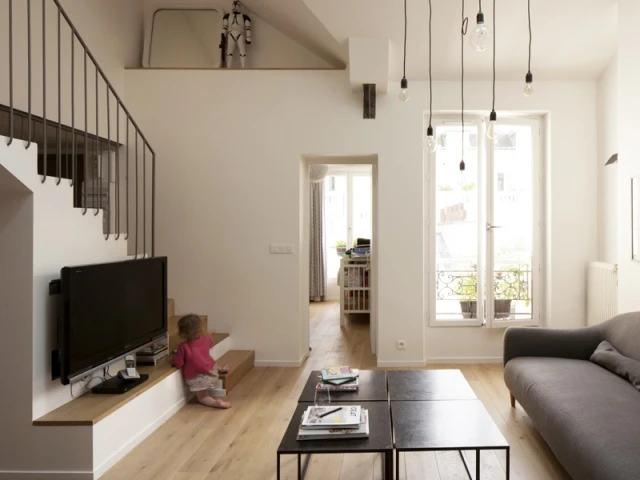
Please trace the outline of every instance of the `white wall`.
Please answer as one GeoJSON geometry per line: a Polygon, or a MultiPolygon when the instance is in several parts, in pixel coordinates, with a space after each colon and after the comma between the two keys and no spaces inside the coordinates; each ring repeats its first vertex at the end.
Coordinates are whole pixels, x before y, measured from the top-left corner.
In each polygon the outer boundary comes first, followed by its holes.
{"type": "MultiPolygon", "coordinates": [[[[25,151],[22,141],[15,141],[11,147],[6,146],[6,138],[0,136],[0,167],[24,185],[26,197],[32,206],[31,217],[25,221],[23,230],[11,230],[7,223],[0,224],[4,238],[29,247],[30,265],[26,261],[16,266],[15,275],[30,278],[29,284],[32,294],[28,304],[21,305],[25,313],[29,312],[27,323],[20,323],[21,333],[10,337],[12,350],[2,350],[0,364],[14,366],[19,355],[27,355],[27,369],[22,376],[10,375],[25,380],[15,384],[12,389],[20,403],[14,402],[0,413],[0,423],[13,426],[8,437],[11,449],[0,450],[0,479],[6,471],[87,472],[92,471],[92,433],[90,427],[32,427],[31,421],[71,400],[69,386],[63,386],[59,380],[51,381],[51,351],[56,348],[56,312],[52,297],[47,294],[50,280],[59,278],[60,269],[65,266],[122,260],[126,258],[126,245],[124,241],[105,241],[102,232],[102,215],[94,216],[90,213],[83,217],[79,210],[73,208],[72,190],[65,181],[59,187],[50,179],[42,185],[36,173],[36,145],[25,151]],[[12,237],[20,231],[22,237],[12,237]],[[28,234],[32,234],[30,238],[21,238],[28,234]],[[20,353],[13,357],[14,349],[20,353]]],[[[4,320],[14,322],[9,317],[4,320]]]]}
{"type": "Polygon", "coordinates": [[[637,93],[637,87],[640,83],[640,59],[637,53],[637,27],[635,19],[640,18],[640,3],[634,0],[619,0],[618,86],[618,144],[619,150],[618,173],[618,253],[619,275],[619,302],[618,309],[620,313],[640,310],[640,297],[637,292],[640,284],[640,262],[631,261],[631,178],[640,176],[640,158],[638,154],[640,143],[638,132],[640,128],[640,97],[637,93]]]}
{"type": "Polygon", "coordinates": [[[599,225],[598,248],[598,260],[617,264],[618,258],[617,252],[618,220],[618,163],[604,167],[607,160],[618,151],[618,59],[616,54],[598,80],[597,89],[598,147],[598,154],[596,164],[598,176],[598,221],[599,225]]]}
{"type": "MultiPolygon", "coordinates": [[[[301,254],[270,256],[269,243],[300,243],[301,155],[339,154],[344,155],[378,154],[379,182],[379,362],[421,362],[425,358],[500,357],[502,332],[488,332],[477,329],[429,329],[425,337],[423,298],[423,174],[422,151],[423,114],[428,102],[428,84],[417,82],[411,84],[411,99],[406,105],[397,100],[398,84],[390,94],[378,96],[377,120],[362,120],[362,97],[350,92],[347,72],[324,71],[306,72],[126,71],[126,98],[158,153],[157,253],[171,256],[170,292],[193,309],[208,314],[214,328],[231,333],[238,348],[255,348],[257,361],[300,361],[297,333],[306,314],[300,300],[301,254]],[[398,261],[398,249],[411,253],[412,261],[398,261]],[[397,338],[408,340],[405,352],[394,349],[397,338]],[[175,99],[171,102],[157,102],[159,96],[175,99]]],[[[549,112],[551,128],[550,195],[553,203],[549,225],[550,236],[551,289],[549,325],[563,328],[585,324],[585,264],[597,255],[597,228],[596,209],[596,82],[537,83],[534,98],[524,98],[520,82],[498,84],[498,109],[538,113],[549,112]]],[[[434,84],[434,109],[441,111],[459,109],[459,82],[434,84]]],[[[487,82],[467,84],[467,109],[488,111],[491,87],[487,82]]]]}

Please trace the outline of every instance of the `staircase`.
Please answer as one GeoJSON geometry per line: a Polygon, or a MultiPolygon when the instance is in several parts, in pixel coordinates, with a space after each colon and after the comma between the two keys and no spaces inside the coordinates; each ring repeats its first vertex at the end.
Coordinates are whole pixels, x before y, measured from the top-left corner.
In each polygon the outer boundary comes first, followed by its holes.
{"type": "Polygon", "coordinates": [[[127,240],[129,254],[135,259],[155,256],[155,152],[140,129],[58,0],[6,0],[0,4],[1,31],[0,46],[9,48],[0,50],[2,77],[0,81],[0,134],[8,138],[7,143],[38,149],[38,166],[33,175],[39,175],[42,183],[52,182],[60,188],[73,188],[73,207],[81,210],[82,214],[97,216],[102,213],[102,231],[105,240],[127,240]],[[5,31],[5,17],[9,23],[5,31]]]}
{"type": "MultiPolygon", "coordinates": [[[[255,352],[251,350],[232,350],[232,338],[226,333],[213,333],[214,344],[211,353],[219,366],[228,365],[229,371],[226,375],[221,376],[226,393],[229,393],[249,372],[253,368],[255,360],[255,352]]],[[[172,353],[182,341],[179,335],[178,328],[178,322],[182,315],[175,315],[175,301],[172,299],[168,299],[168,322],[169,348],[172,353]]],[[[203,315],[199,315],[201,322],[203,331],[208,331],[208,317],[203,315]]]]}

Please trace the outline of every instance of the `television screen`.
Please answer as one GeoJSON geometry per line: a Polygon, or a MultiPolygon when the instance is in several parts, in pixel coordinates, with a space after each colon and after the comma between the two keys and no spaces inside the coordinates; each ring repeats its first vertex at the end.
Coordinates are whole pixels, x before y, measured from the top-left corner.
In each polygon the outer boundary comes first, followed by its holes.
{"type": "Polygon", "coordinates": [[[63,384],[68,384],[70,379],[120,357],[167,332],[167,257],[146,259],[105,264],[63,268],[61,272],[61,313],[59,349],[62,373],[61,377],[63,384]]]}

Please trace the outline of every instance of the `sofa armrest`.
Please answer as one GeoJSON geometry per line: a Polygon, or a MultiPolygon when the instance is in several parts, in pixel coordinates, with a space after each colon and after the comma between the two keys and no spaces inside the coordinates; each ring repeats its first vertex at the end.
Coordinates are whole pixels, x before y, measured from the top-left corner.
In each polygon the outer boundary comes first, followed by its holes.
{"type": "Polygon", "coordinates": [[[523,356],[536,357],[550,357],[588,360],[591,355],[598,345],[604,338],[604,330],[600,325],[592,327],[573,329],[557,329],[530,327],[511,327],[506,330],[504,338],[504,345],[503,360],[505,366],[510,359],[523,356]]]}

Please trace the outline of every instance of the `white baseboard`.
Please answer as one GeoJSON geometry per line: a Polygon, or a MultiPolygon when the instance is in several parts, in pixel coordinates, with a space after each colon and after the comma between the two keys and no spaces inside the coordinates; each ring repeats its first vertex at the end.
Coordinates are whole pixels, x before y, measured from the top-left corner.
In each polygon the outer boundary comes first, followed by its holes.
{"type": "Polygon", "coordinates": [[[101,465],[94,470],[92,479],[98,479],[103,475],[114,465],[169,419],[172,416],[186,404],[188,400],[188,396],[185,396],[159,416],[156,420],[139,433],[115,452],[101,465]]]}
{"type": "Polygon", "coordinates": [[[503,362],[503,357],[431,357],[424,360],[427,365],[439,364],[499,364],[503,362]]]}
{"type": "Polygon", "coordinates": [[[0,480],[94,480],[94,476],[93,472],[71,472],[49,471],[0,471],[0,480]]]}
{"type": "Polygon", "coordinates": [[[409,367],[424,367],[425,363],[424,361],[383,361],[377,360],[377,366],[381,368],[388,368],[409,367]]]}

